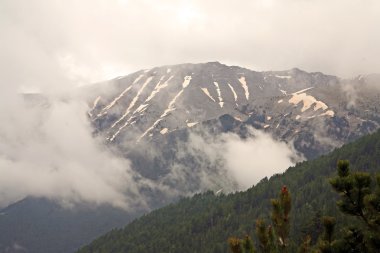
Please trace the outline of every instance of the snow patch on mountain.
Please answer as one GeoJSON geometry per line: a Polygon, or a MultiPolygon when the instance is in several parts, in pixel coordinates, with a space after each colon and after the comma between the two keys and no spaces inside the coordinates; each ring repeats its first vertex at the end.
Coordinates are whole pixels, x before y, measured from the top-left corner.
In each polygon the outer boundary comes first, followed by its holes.
{"type": "Polygon", "coordinates": [[[198,124],[200,122],[188,122],[187,125],[187,127],[192,127],[198,124]]]}
{"type": "Polygon", "coordinates": [[[168,128],[163,128],[160,132],[160,134],[164,135],[165,134],[168,132],[168,128]]]}
{"type": "Polygon", "coordinates": [[[315,88],[313,87],[309,87],[304,89],[303,89],[293,93],[294,94],[298,94],[303,93],[309,90],[315,88]]]}
{"type": "Polygon", "coordinates": [[[237,94],[234,89],[230,83],[228,83],[229,88],[230,86],[231,91],[233,94],[235,102],[237,102],[237,97],[238,99],[237,94]]]}
{"type": "Polygon", "coordinates": [[[102,109],[100,113],[98,113],[97,118],[98,118],[106,114],[107,114],[108,110],[112,108],[127,92],[131,89],[133,85],[137,83],[137,82],[145,75],[141,74],[133,81],[132,85],[126,88],[125,90],[112,100],[112,102],[110,103],[102,109]]]}
{"type": "Polygon", "coordinates": [[[292,98],[289,99],[289,103],[296,105],[297,105],[301,102],[303,103],[303,107],[302,107],[301,111],[304,112],[309,109],[312,105],[314,105],[313,110],[316,111],[320,109],[324,110],[328,109],[328,106],[323,102],[318,100],[312,96],[307,94],[304,91],[307,89],[300,91],[292,94],[292,98]]]}
{"type": "Polygon", "coordinates": [[[220,108],[221,107],[222,109],[224,104],[223,99],[221,95],[221,92],[219,86],[220,85],[216,82],[214,82],[214,86],[215,85],[218,96],[220,108]]]}
{"type": "Polygon", "coordinates": [[[216,102],[216,100],[212,97],[207,88],[201,88],[202,91],[214,102],[216,102]]]}
{"type": "Polygon", "coordinates": [[[325,112],[318,116],[325,116],[326,115],[327,116],[334,117],[335,113],[334,111],[330,110],[329,110],[325,112]]]}
{"type": "Polygon", "coordinates": [[[183,87],[169,103],[168,107],[167,108],[155,122],[138,138],[137,142],[138,142],[143,138],[151,131],[156,127],[158,123],[172,111],[176,109],[175,108],[174,106],[177,99],[181,96],[184,91],[185,88],[189,85],[192,78],[191,76],[185,76],[184,78],[184,82],[182,83],[182,87],[183,87]]]}
{"type": "Polygon", "coordinates": [[[242,86],[245,92],[245,96],[248,101],[249,99],[249,94],[250,96],[249,92],[245,77],[243,75],[242,77],[238,79],[242,86]]]}
{"type": "Polygon", "coordinates": [[[148,104],[143,104],[139,106],[133,113],[133,115],[144,110],[145,109],[150,105],[148,104]]]}
{"type": "Polygon", "coordinates": [[[183,88],[185,88],[189,85],[192,78],[191,76],[185,76],[183,84],[182,83],[183,88]]]}
{"type": "MultiPolygon", "coordinates": [[[[120,122],[129,114],[131,109],[135,106],[135,104],[137,101],[140,95],[145,88],[150,82],[153,78],[152,76],[150,77],[148,77],[144,84],[142,86],[138,91],[136,95],[131,102],[125,112],[120,119],[115,122],[111,127],[112,128],[113,128],[120,122]]],[[[124,126],[118,129],[120,130],[117,132],[120,132],[124,126]]]]}
{"type": "Polygon", "coordinates": [[[88,112],[89,116],[92,117],[92,112],[96,107],[101,98],[101,96],[99,96],[94,100],[93,105],[88,112]]]}
{"type": "Polygon", "coordinates": [[[285,75],[274,75],[278,78],[283,79],[291,79],[292,77],[293,76],[285,75]]]}
{"type": "Polygon", "coordinates": [[[103,108],[101,112],[97,115],[97,117],[101,117],[103,115],[107,113],[107,111],[115,105],[119,99],[120,99],[133,87],[131,86],[130,86],[126,88],[120,95],[115,98],[114,99],[113,101],[103,108]]]}
{"type": "MultiPolygon", "coordinates": [[[[129,114],[131,110],[135,105],[140,95],[145,88],[152,79],[154,77],[149,77],[138,91],[136,95],[131,102],[128,107],[126,111],[121,118],[114,123],[111,127],[112,128],[114,127],[120,122],[129,114]]],[[[119,129],[108,139],[112,142],[121,131],[129,124],[132,117],[130,117],[129,120],[127,120],[119,129]]]]}
{"type": "Polygon", "coordinates": [[[170,76],[168,80],[166,80],[162,85],[161,82],[163,78],[163,76],[157,84],[154,89],[150,95],[145,101],[146,102],[147,102],[154,98],[156,94],[160,92],[161,89],[165,88],[169,85],[169,81],[175,76],[170,76]]]}

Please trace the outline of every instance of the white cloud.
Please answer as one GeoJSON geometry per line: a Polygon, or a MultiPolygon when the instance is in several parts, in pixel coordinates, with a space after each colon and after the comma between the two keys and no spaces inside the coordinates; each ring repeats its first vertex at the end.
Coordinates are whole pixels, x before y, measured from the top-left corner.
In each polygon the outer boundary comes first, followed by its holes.
{"type": "Polygon", "coordinates": [[[377,27],[380,22],[380,2],[375,0],[360,1],[356,0],[334,0],[330,1],[316,0],[303,1],[299,0],[272,0],[210,1],[139,0],[121,1],[88,0],[80,1],[36,1],[6,0],[0,3],[0,23],[2,44],[0,63],[3,74],[1,78],[14,83],[26,85],[42,85],[41,80],[50,85],[53,77],[64,74],[61,78],[66,78],[75,72],[76,76],[89,82],[109,77],[113,73],[122,74],[159,65],[189,62],[201,62],[218,60],[228,64],[235,64],[259,70],[279,70],[299,67],[311,71],[320,71],[343,76],[351,76],[361,73],[379,72],[380,60],[380,34],[377,27]],[[62,57],[71,59],[71,67],[62,67],[62,57]]]}
{"type": "Polygon", "coordinates": [[[297,156],[294,150],[291,146],[273,139],[270,135],[260,131],[251,129],[250,131],[256,137],[243,140],[235,135],[229,135],[226,144],[225,142],[226,148],[225,158],[227,163],[227,167],[239,184],[242,189],[247,189],[258,182],[262,179],[283,172],[289,167],[294,165],[293,159],[297,157],[297,156]]]}
{"type": "MultiPolygon", "coordinates": [[[[136,197],[139,193],[129,161],[118,157],[112,154],[103,147],[99,140],[93,138],[90,125],[86,117],[87,106],[79,102],[52,100],[49,105],[37,106],[24,105],[21,102],[12,107],[2,111],[2,119],[4,123],[0,127],[0,206],[4,206],[28,196],[43,197],[54,199],[66,204],[72,204],[84,201],[97,204],[107,204],[127,209],[136,205],[144,204],[144,200],[136,197]]],[[[0,103],[3,109],[4,103],[0,103]]]]}
{"type": "MultiPolygon", "coordinates": [[[[195,163],[200,165],[201,171],[194,171],[194,168],[187,168],[177,164],[173,164],[169,177],[180,178],[183,182],[187,182],[186,175],[191,171],[193,177],[198,178],[202,189],[210,189],[222,188],[226,191],[237,190],[232,182],[236,182],[238,188],[244,190],[259,182],[262,179],[283,172],[297,161],[301,161],[303,158],[299,156],[292,145],[282,142],[274,140],[271,135],[261,131],[249,128],[249,133],[247,138],[243,139],[234,133],[226,133],[216,136],[211,136],[205,131],[190,134],[189,141],[182,146],[178,147],[178,156],[186,157],[190,154],[195,163]],[[215,172],[213,168],[217,169],[215,172]]],[[[182,182],[179,186],[181,188],[182,182]]]]}

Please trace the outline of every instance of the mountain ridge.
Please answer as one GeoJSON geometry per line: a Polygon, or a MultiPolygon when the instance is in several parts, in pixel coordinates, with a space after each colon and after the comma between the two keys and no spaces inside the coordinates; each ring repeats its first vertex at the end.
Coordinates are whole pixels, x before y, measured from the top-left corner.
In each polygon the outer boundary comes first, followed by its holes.
{"type": "MultiPolygon", "coordinates": [[[[310,73],[297,69],[278,71],[259,72],[235,66],[229,66],[215,63],[173,65],[138,71],[132,74],[113,79],[106,85],[98,85],[84,88],[81,96],[75,96],[88,104],[89,110],[88,118],[93,128],[93,135],[102,139],[107,148],[130,160],[134,171],[139,177],[145,179],[159,187],[151,189],[142,187],[141,191],[147,199],[150,209],[158,208],[175,200],[180,196],[186,196],[202,191],[222,189],[226,192],[233,191],[239,188],[236,181],[229,173],[225,161],[209,157],[208,150],[202,150],[209,140],[204,140],[199,147],[190,145],[194,134],[201,139],[210,135],[212,144],[208,149],[218,149],[219,142],[213,143],[213,138],[218,138],[223,134],[231,134],[242,141],[256,138],[250,134],[249,129],[258,129],[278,142],[290,144],[307,159],[313,159],[379,128],[380,122],[380,103],[379,90],[370,85],[365,77],[355,79],[347,85],[352,88],[345,90],[345,83],[342,79],[317,72],[310,73]],[[109,140],[121,126],[128,122],[113,141],[109,140]],[[137,142],[138,138],[153,125],[155,126],[137,142]],[[320,115],[333,110],[334,114],[320,115]],[[110,126],[119,121],[110,131],[110,126]],[[191,76],[191,80],[186,80],[185,76],[191,76]],[[170,75],[174,75],[166,85],[170,75]],[[132,84],[141,75],[140,80],[132,84]],[[95,103],[99,96],[103,98],[95,103]],[[127,116],[120,120],[127,111],[127,116]],[[248,99],[246,89],[250,92],[248,99]],[[241,79],[243,73],[245,79],[241,79]]],[[[40,252],[41,247],[45,246],[53,252],[67,252],[67,247],[76,248],[114,227],[124,225],[147,210],[142,211],[137,214],[129,213],[127,218],[115,218],[115,210],[105,208],[98,212],[89,210],[78,214],[72,222],[72,227],[68,228],[65,220],[73,217],[70,213],[60,209],[48,217],[59,220],[54,228],[46,228],[44,221],[37,218],[43,213],[47,213],[57,206],[54,201],[47,201],[42,210],[38,206],[39,200],[28,199],[29,206],[16,226],[14,216],[0,216],[0,225],[8,234],[0,233],[0,251],[12,246],[15,242],[33,252],[40,252]],[[28,233],[21,234],[17,228],[29,227],[28,233]],[[87,228],[100,224],[93,235],[87,228]],[[63,237],[67,246],[55,246],[60,244],[63,237]],[[84,238],[75,238],[75,234],[81,234],[84,238]]],[[[48,106],[48,101],[29,97],[31,106],[48,106]]],[[[15,215],[24,208],[22,200],[11,207],[15,215]]],[[[373,82],[379,84],[375,75],[373,82]]]]}
{"type": "MultiPolygon", "coordinates": [[[[375,94],[372,90],[361,97],[355,87],[346,92],[342,87],[346,85],[352,87],[363,84],[364,76],[359,83],[345,83],[337,77],[316,72],[309,73],[295,68],[285,71],[267,71],[259,72],[235,66],[228,66],[215,61],[207,63],[171,65],[138,71],[132,74],[115,79],[113,86],[119,87],[112,95],[108,94],[108,98],[98,94],[91,104],[90,117],[99,134],[103,134],[111,142],[118,142],[118,138],[124,142],[134,140],[149,139],[154,136],[167,134],[182,128],[191,128],[204,121],[217,118],[225,114],[229,114],[245,123],[249,120],[254,121],[256,127],[266,128],[276,139],[290,141],[294,138],[294,132],[300,129],[293,129],[293,133],[276,130],[283,119],[303,125],[320,117],[326,117],[326,120],[319,120],[321,124],[334,124],[326,130],[338,127],[335,121],[328,118],[335,118],[347,121],[350,134],[355,134],[356,130],[353,125],[363,120],[372,126],[364,134],[375,130],[379,126],[378,113],[375,120],[364,118],[355,111],[350,108],[355,102],[350,100],[359,98],[368,99],[378,107],[375,94]],[[183,87],[186,77],[190,77],[187,84],[183,87]],[[265,116],[263,121],[256,118],[265,116]]],[[[335,135],[341,145],[345,142],[342,136],[335,135]]],[[[314,157],[325,152],[330,149],[320,150],[314,157]]],[[[369,86],[359,88],[371,90],[369,86]]],[[[289,128],[296,128],[294,123],[289,128]]],[[[312,141],[318,141],[316,137],[312,141]]],[[[308,153],[306,157],[312,157],[308,153]]]]}

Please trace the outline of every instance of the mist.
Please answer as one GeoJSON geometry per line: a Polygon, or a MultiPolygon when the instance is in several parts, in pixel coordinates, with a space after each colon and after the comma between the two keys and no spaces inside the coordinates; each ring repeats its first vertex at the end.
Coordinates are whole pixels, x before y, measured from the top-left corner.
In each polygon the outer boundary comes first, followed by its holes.
{"type": "Polygon", "coordinates": [[[271,134],[249,127],[247,137],[243,138],[237,134],[232,132],[224,133],[217,135],[212,135],[207,131],[207,127],[200,127],[195,131],[190,133],[188,140],[176,147],[177,153],[173,163],[169,168],[169,173],[165,176],[163,181],[176,182],[175,190],[180,194],[188,194],[210,189],[215,191],[222,190],[227,193],[239,190],[245,190],[253,186],[266,177],[270,177],[276,174],[283,173],[288,167],[292,166],[297,162],[304,160],[303,156],[296,152],[292,143],[287,143],[275,140],[271,134]],[[188,160],[191,156],[192,163],[188,165],[184,162],[179,162],[188,160]]]}
{"type": "Polygon", "coordinates": [[[303,159],[302,156],[298,155],[292,144],[288,144],[274,140],[271,135],[254,129],[249,130],[254,137],[243,140],[236,135],[232,134],[223,137],[225,140],[226,150],[225,157],[228,169],[230,173],[238,182],[240,189],[244,190],[258,183],[261,179],[285,172],[287,168],[292,166],[303,159]]]}
{"type": "MultiPolygon", "coordinates": [[[[20,94],[8,88],[6,98],[0,101],[0,111],[4,124],[0,124],[0,206],[5,206],[29,196],[49,198],[66,207],[74,207],[77,203],[106,204],[127,210],[142,207],[147,208],[151,197],[141,192],[141,189],[149,189],[169,199],[211,189],[216,191],[222,189],[226,192],[245,189],[255,184],[263,178],[282,172],[294,163],[296,154],[291,145],[276,141],[268,134],[250,128],[248,138],[242,140],[236,133],[226,133],[216,136],[208,134],[207,129],[198,128],[198,132],[190,132],[188,141],[175,146],[175,159],[169,161],[165,173],[157,180],[140,175],[139,168],[134,168],[127,155],[122,156],[105,143],[105,136],[95,136],[93,127],[88,117],[89,105],[75,93],[64,92],[47,95],[41,94],[20,94]],[[186,162],[191,157],[191,163],[186,162]]],[[[158,158],[165,165],[165,158],[160,148],[147,141],[139,144],[148,159],[158,158]]],[[[123,145],[133,147],[134,143],[126,141],[123,145]]]]}
{"type": "MultiPolygon", "coordinates": [[[[273,140],[271,136],[260,132],[252,132],[252,137],[243,140],[231,132],[211,140],[193,134],[188,147],[179,147],[178,156],[192,153],[199,161],[200,166],[194,174],[188,175],[188,167],[180,163],[172,164],[167,175],[159,182],[144,178],[135,171],[127,157],[120,156],[106,147],[102,138],[93,136],[93,129],[87,117],[88,107],[85,97],[78,98],[78,87],[109,79],[138,70],[167,64],[207,62],[216,60],[257,70],[281,70],[296,67],[311,71],[320,71],[345,77],[375,72],[380,72],[380,34],[377,27],[380,22],[380,2],[375,0],[361,1],[355,0],[309,1],[291,0],[219,1],[216,6],[215,1],[131,0],[37,1],[5,0],[0,2],[0,114],[2,118],[0,129],[0,206],[5,206],[29,196],[44,197],[55,200],[66,206],[72,206],[79,202],[110,205],[126,209],[147,205],[147,200],[141,193],[141,187],[147,187],[174,195],[196,191],[193,186],[188,189],[185,183],[189,176],[198,179],[198,190],[227,186],[228,190],[245,189],[265,177],[280,173],[293,164],[295,153],[290,145],[273,140]],[[26,93],[43,94],[42,102],[28,103],[22,94],[26,93]],[[175,182],[183,188],[173,192],[168,182],[175,182]],[[201,146],[202,156],[197,154],[201,146]],[[211,168],[205,171],[200,167],[211,168]]],[[[355,105],[354,92],[346,90],[355,105]]]]}
{"type": "Polygon", "coordinates": [[[114,155],[102,145],[102,141],[92,136],[92,129],[86,115],[87,105],[81,102],[71,100],[67,101],[58,100],[46,102],[46,104],[30,106],[22,101],[20,95],[19,104],[14,104],[10,107],[2,103],[1,108],[6,110],[2,112],[2,119],[4,123],[0,127],[0,205],[5,206],[29,196],[50,198],[68,206],[84,201],[96,204],[107,204],[126,209],[136,205],[143,205],[142,200],[137,198],[138,190],[128,160],[114,155]]]}

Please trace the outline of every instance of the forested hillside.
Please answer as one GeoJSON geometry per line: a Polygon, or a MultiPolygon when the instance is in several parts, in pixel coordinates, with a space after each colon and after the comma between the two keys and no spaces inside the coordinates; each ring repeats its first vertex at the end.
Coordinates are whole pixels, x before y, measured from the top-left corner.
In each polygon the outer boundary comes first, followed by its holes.
{"type": "Polygon", "coordinates": [[[270,205],[270,199],[276,197],[282,185],[286,185],[292,194],[291,230],[290,237],[296,246],[305,234],[310,234],[314,242],[321,229],[320,218],[323,214],[337,217],[337,229],[349,221],[338,210],[336,206],[337,195],[332,189],[327,179],[335,174],[337,161],[341,159],[350,160],[352,172],[358,170],[372,172],[380,172],[380,131],[370,135],[366,136],[327,155],[311,161],[304,162],[290,168],[283,174],[274,176],[269,179],[263,179],[260,183],[244,192],[239,192],[227,195],[208,192],[196,195],[191,198],[185,198],[176,203],[155,211],[134,221],[123,229],[114,230],[101,237],[79,251],[80,253],[91,252],[126,252],[130,253],[139,252],[203,252],[228,252],[227,240],[231,235],[240,236],[247,234],[254,236],[255,220],[260,217],[265,219],[269,219],[270,205]]]}

